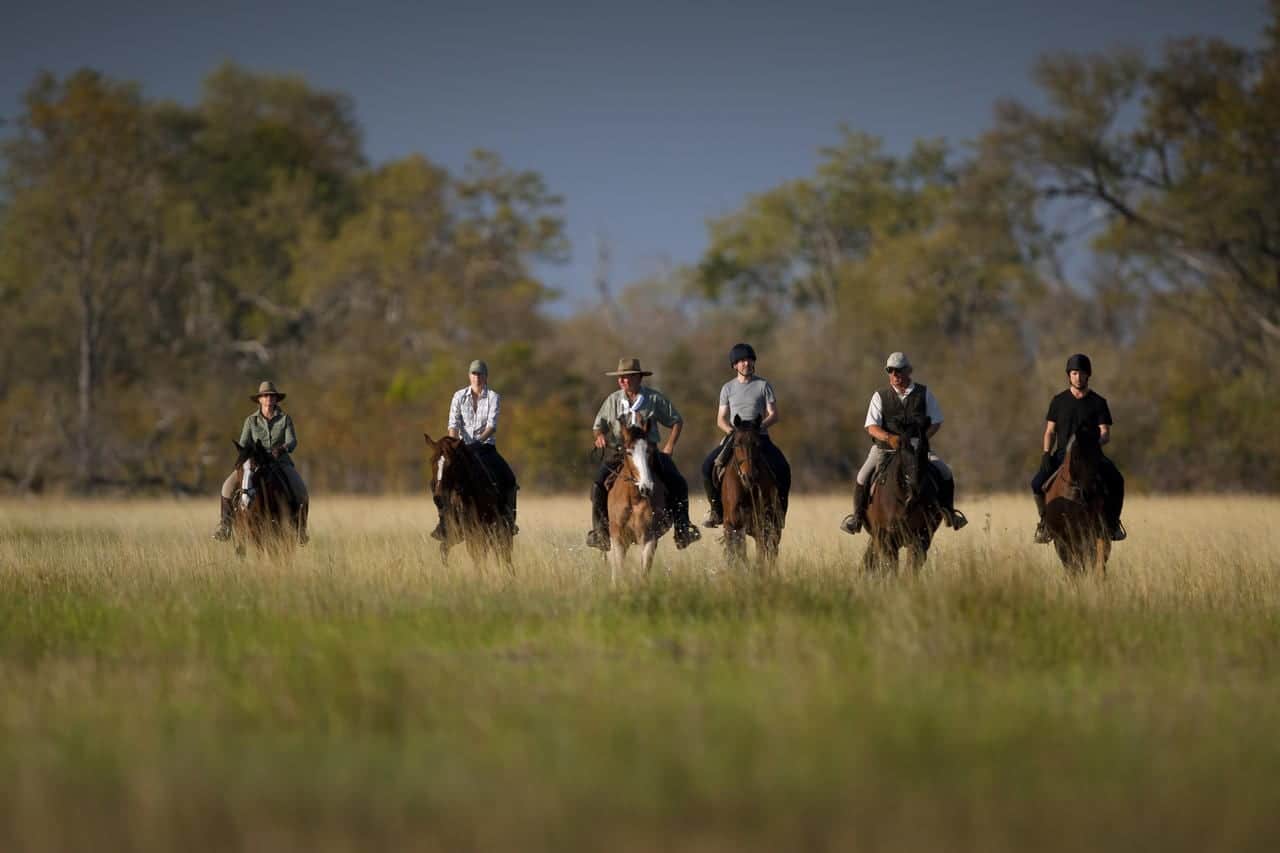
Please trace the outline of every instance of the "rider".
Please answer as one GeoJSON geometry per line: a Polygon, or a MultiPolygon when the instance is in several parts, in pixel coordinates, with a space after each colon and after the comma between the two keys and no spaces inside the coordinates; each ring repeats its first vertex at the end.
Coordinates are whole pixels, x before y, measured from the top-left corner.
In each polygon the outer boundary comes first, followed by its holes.
{"type": "MultiPolygon", "coordinates": [[[[862,530],[869,501],[869,479],[897,442],[892,427],[903,421],[928,419],[930,424],[925,435],[931,439],[942,426],[943,417],[939,404],[931,391],[925,385],[912,382],[912,364],[903,352],[894,352],[887,359],[885,369],[889,376],[889,386],[872,394],[864,426],[875,442],[858,473],[854,489],[854,513],[844,518],[840,526],[846,533],[855,534],[862,530]]],[[[952,471],[943,460],[930,450],[929,459],[941,478],[938,502],[949,525],[956,531],[968,524],[965,516],[954,507],[955,486],[952,471]]]]}
{"type": "Polygon", "coordinates": [[[649,425],[647,439],[658,447],[660,440],[658,424],[670,428],[667,441],[658,454],[655,475],[662,481],[670,502],[670,510],[675,527],[674,538],[677,548],[682,549],[701,538],[700,532],[690,524],[688,514],[688,486],[671,457],[683,427],[683,418],[671,402],[661,392],[641,384],[643,377],[653,375],[650,371],[641,370],[639,358],[624,358],[619,361],[617,370],[604,373],[617,378],[618,389],[604,400],[593,422],[594,446],[602,451],[611,446],[614,452],[606,454],[592,485],[592,528],[587,535],[587,545],[607,551],[610,546],[606,481],[620,469],[623,440],[619,419],[634,413],[647,419],[649,425]]]}
{"type": "MultiPolygon", "coordinates": [[[[1067,442],[1082,425],[1097,426],[1099,433],[1099,445],[1106,445],[1110,440],[1112,417],[1106,400],[1088,387],[1092,372],[1090,359],[1086,355],[1077,353],[1069,357],[1065,366],[1070,387],[1053,397],[1049,406],[1043,438],[1043,455],[1040,469],[1030,483],[1040,519],[1033,537],[1038,544],[1048,543],[1050,538],[1044,526],[1045,498],[1042,489],[1046,480],[1062,464],[1067,442]]],[[[1103,484],[1104,511],[1110,537],[1114,541],[1124,540],[1127,535],[1120,520],[1124,499],[1124,479],[1112,461],[1103,454],[1099,471],[1103,484]]]]}
{"type": "MultiPolygon", "coordinates": [[[[472,452],[502,500],[504,518],[514,534],[519,532],[516,524],[517,484],[515,476],[507,462],[497,450],[495,439],[500,411],[500,395],[488,387],[488,367],[483,360],[475,359],[469,365],[469,385],[457,391],[451,399],[447,433],[452,437],[461,439],[472,452]]],[[[442,497],[437,496],[435,500],[439,514],[438,524],[431,536],[443,542],[445,538],[445,516],[442,497]]]]}
{"type": "MultiPolygon", "coordinates": [[[[288,395],[278,391],[271,381],[262,381],[256,394],[249,397],[257,403],[259,408],[245,419],[239,441],[241,447],[256,442],[269,449],[280,465],[299,508],[299,541],[305,545],[309,540],[307,527],[309,507],[309,496],[305,484],[294,466],[290,455],[297,447],[296,431],[291,417],[278,406],[288,395]]],[[[213,535],[215,540],[225,540],[231,537],[232,500],[240,481],[238,472],[234,471],[224,481],[221,491],[221,520],[213,535]]]]}
{"type": "Polygon", "coordinates": [[[703,485],[710,507],[703,523],[709,529],[723,524],[723,510],[720,492],[714,481],[713,472],[716,460],[723,450],[734,430],[732,423],[734,417],[739,417],[744,421],[763,416],[760,429],[760,448],[764,462],[774,476],[783,518],[786,516],[791,482],[791,471],[787,459],[766,433],[768,428],[780,419],[774,390],[770,382],[755,374],[756,353],[751,345],[737,342],[730,350],[729,362],[736,375],[721,387],[717,415],[717,427],[727,436],[704,460],[702,466],[703,485]]]}

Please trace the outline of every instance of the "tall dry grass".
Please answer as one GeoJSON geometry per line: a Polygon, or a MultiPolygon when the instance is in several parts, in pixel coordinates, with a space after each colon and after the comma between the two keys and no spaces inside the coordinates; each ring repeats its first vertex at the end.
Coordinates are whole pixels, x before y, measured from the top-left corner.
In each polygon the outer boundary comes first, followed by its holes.
{"type": "Polygon", "coordinates": [[[523,502],[514,575],[472,565],[460,548],[446,567],[428,536],[435,512],[424,499],[317,499],[313,544],[290,560],[239,559],[208,537],[216,512],[212,502],[6,502],[0,505],[0,837],[2,849],[151,849],[586,848],[779,849],[799,846],[886,849],[1272,848],[1280,830],[1280,750],[1273,735],[1280,723],[1280,501],[1254,498],[1144,498],[1129,503],[1129,540],[1116,546],[1107,582],[1067,580],[1048,548],[1031,545],[1031,501],[1001,497],[961,501],[972,522],[960,535],[943,531],[922,575],[870,580],[856,571],[863,543],[836,530],[846,499],[800,498],[793,507],[776,576],[760,578],[727,572],[711,537],[681,553],[663,540],[654,573],[611,589],[603,557],[582,547],[586,501],[547,497],[523,502]]]}

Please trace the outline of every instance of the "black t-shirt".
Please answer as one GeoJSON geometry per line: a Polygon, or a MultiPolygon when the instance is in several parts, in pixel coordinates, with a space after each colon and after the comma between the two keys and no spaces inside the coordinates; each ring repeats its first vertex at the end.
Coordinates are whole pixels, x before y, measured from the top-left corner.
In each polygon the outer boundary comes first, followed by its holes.
{"type": "Polygon", "coordinates": [[[1091,390],[1082,398],[1077,399],[1068,388],[1052,398],[1045,420],[1055,423],[1055,452],[1060,452],[1066,448],[1067,443],[1081,425],[1111,425],[1113,422],[1106,399],[1091,390]]]}

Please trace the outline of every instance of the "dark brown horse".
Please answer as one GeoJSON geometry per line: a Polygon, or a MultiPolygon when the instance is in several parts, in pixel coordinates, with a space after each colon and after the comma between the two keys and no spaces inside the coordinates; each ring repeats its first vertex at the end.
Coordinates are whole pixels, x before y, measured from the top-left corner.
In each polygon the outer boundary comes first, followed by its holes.
{"type": "Polygon", "coordinates": [[[482,564],[488,553],[493,553],[508,570],[512,569],[513,531],[504,512],[504,499],[478,460],[461,439],[447,436],[436,441],[424,432],[424,437],[429,448],[433,498],[444,522],[444,537],[440,545],[441,558],[446,564],[450,548],[464,541],[475,563],[482,564]]]}
{"type": "Polygon", "coordinates": [[[1082,425],[1069,440],[1062,465],[1045,483],[1045,529],[1051,538],[1060,559],[1068,572],[1079,574],[1093,570],[1104,578],[1111,547],[1111,540],[1105,519],[1103,490],[1100,474],[1102,455],[1099,430],[1096,426],[1082,425]]]}
{"type": "Polygon", "coordinates": [[[773,473],[765,462],[760,447],[762,416],[746,422],[735,414],[733,422],[734,430],[730,437],[732,450],[720,485],[723,511],[724,533],[723,540],[729,564],[740,569],[746,562],[746,536],[755,538],[758,564],[762,570],[771,570],[777,559],[784,521],[776,480],[773,473]]]}
{"type": "Polygon", "coordinates": [[[928,419],[922,422],[902,424],[891,440],[893,450],[889,460],[876,475],[871,485],[872,491],[866,517],[870,541],[864,555],[864,569],[869,572],[897,569],[900,549],[907,548],[910,569],[917,572],[923,564],[943,515],[937,503],[937,475],[929,460],[928,419]]]}
{"type": "Polygon", "coordinates": [[[233,442],[238,452],[235,470],[239,472],[240,484],[233,496],[232,533],[237,554],[243,556],[248,542],[252,542],[259,550],[281,554],[288,554],[299,541],[301,508],[289,487],[288,479],[273,451],[254,441],[243,446],[233,442]]]}
{"type": "Polygon", "coordinates": [[[641,570],[647,574],[652,565],[658,541],[671,525],[664,485],[656,476],[658,447],[648,439],[648,421],[642,417],[635,417],[631,424],[624,418],[619,419],[624,442],[621,465],[609,488],[607,501],[611,545],[609,555],[612,583],[616,583],[629,546],[641,545],[641,570]]]}

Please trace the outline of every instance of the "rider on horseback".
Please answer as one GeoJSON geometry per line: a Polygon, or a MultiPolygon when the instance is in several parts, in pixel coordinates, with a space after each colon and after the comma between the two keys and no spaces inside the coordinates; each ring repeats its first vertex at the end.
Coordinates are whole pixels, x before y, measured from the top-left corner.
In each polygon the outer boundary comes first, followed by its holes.
{"type": "MultiPolygon", "coordinates": [[[[1063,462],[1067,442],[1081,426],[1096,426],[1099,431],[1099,445],[1109,443],[1112,418],[1106,400],[1088,387],[1091,376],[1091,361],[1086,355],[1077,353],[1069,357],[1066,365],[1069,387],[1052,398],[1048,411],[1043,439],[1043,454],[1040,468],[1031,482],[1031,486],[1039,515],[1039,520],[1034,537],[1035,543],[1046,544],[1051,539],[1044,527],[1045,497],[1042,490],[1046,481],[1063,462]]],[[[1112,461],[1105,456],[1101,457],[1099,471],[1102,481],[1105,519],[1110,537],[1114,541],[1124,540],[1127,535],[1120,521],[1124,498],[1124,479],[1112,461]]]]}
{"type": "MultiPolygon", "coordinates": [[[[912,382],[912,364],[903,352],[894,352],[888,357],[885,369],[889,376],[889,386],[872,394],[864,426],[875,442],[857,475],[854,491],[854,513],[844,518],[840,526],[843,531],[854,535],[862,530],[870,497],[869,480],[887,455],[895,450],[899,440],[898,425],[904,422],[929,420],[930,425],[925,435],[931,439],[941,427],[943,416],[936,398],[926,386],[912,382]]],[[[967,525],[966,517],[954,507],[955,486],[952,472],[945,462],[930,449],[929,459],[940,478],[937,500],[944,517],[955,531],[967,525]]]]}
{"type": "MultiPolygon", "coordinates": [[[[488,479],[501,498],[503,506],[503,515],[513,534],[519,532],[516,524],[517,482],[510,466],[497,450],[495,438],[500,410],[500,395],[488,387],[488,367],[483,360],[475,359],[469,365],[469,385],[457,391],[451,400],[447,432],[451,437],[461,439],[480,464],[488,479]]],[[[444,498],[436,495],[435,500],[439,514],[438,524],[430,536],[441,541],[445,541],[445,527],[444,498]]]]}
{"type": "MultiPolygon", "coordinates": [[[[290,455],[297,447],[296,433],[292,418],[277,405],[288,395],[278,391],[271,381],[262,381],[257,394],[249,396],[259,405],[258,410],[248,416],[244,422],[239,442],[242,447],[257,442],[272,453],[288,481],[289,487],[299,507],[299,541],[305,545],[309,540],[307,527],[309,496],[305,484],[294,466],[290,455]]],[[[221,489],[221,520],[212,537],[216,540],[230,539],[234,495],[240,483],[240,473],[234,470],[225,480],[221,489]]]]}
{"type": "Polygon", "coordinates": [[[751,345],[739,342],[730,349],[729,362],[737,375],[722,386],[717,413],[717,426],[727,436],[706,458],[701,466],[704,488],[710,506],[702,525],[711,528],[718,527],[724,522],[720,488],[714,477],[714,468],[734,431],[732,423],[736,416],[747,422],[763,415],[760,430],[760,451],[775,480],[783,519],[786,515],[791,481],[790,465],[782,452],[767,435],[767,428],[777,422],[779,418],[775,393],[771,383],[755,374],[756,353],[751,345]]]}
{"type": "Polygon", "coordinates": [[[617,377],[618,389],[609,395],[602,404],[593,422],[594,442],[596,449],[613,451],[605,455],[592,486],[592,529],[587,533],[586,545],[607,551],[610,547],[606,482],[619,472],[623,439],[619,419],[635,415],[644,417],[649,423],[648,440],[655,446],[660,446],[659,424],[670,429],[666,443],[658,454],[655,475],[662,482],[669,499],[676,547],[682,549],[701,537],[700,532],[690,524],[688,513],[688,486],[671,457],[683,427],[682,415],[660,391],[642,385],[642,378],[653,374],[640,368],[639,358],[622,358],[617,369],[604,375],[617,377]]]}

